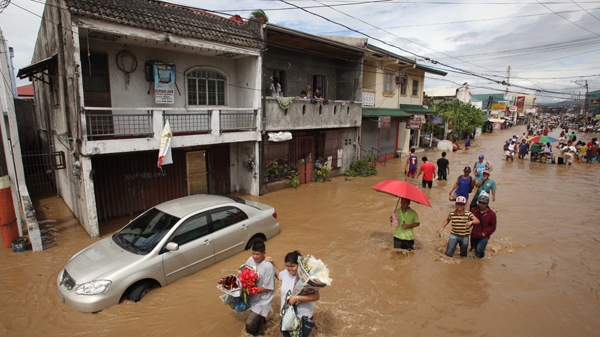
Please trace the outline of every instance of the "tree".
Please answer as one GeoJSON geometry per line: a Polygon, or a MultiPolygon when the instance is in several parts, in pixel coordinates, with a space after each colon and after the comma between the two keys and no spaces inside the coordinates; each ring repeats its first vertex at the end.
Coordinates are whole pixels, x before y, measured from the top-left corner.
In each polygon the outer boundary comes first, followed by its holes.
{"type": "Polygon", "coordinates": [[[477,127],[481,127],[485,122],[485,118],[480,109],[473,106],[473,105],[464,103],[456,99],[449,101],[442,101],[433,105],[433,110],[436,111],[436,115],[442,117],[443,123],[448,122],[451,127],[452,131],[450,135],[450,140],[453,141],[463,137],[463,134],[472,134],[477,127]]]}
{"type": "Polygon", "coordinates": [[[254,19],[264,22],[262,23],[267,23],[269,19],[265,12],[261,9],[259,9],[252,12],[251,11],[250,19],[254,19]]]}

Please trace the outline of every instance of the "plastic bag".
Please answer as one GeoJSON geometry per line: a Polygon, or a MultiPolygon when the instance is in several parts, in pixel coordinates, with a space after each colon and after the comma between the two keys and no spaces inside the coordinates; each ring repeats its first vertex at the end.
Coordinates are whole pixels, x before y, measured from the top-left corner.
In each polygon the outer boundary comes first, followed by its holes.
{"type": "Polygon", "coordinates": [[[296,312],[295,307],[290,305],[285,311],[282,318],[281,331],[293,331],[297,329],[299,324],[299,320],[296,316],[296,312]]]}
{"type": "Polygon", "coordinates": [[[244,302],[244,300],[240,297],[234,297],[234,310],[237,312],[243,312],[249,309],[250,307],[249,303],[244,302]]]}

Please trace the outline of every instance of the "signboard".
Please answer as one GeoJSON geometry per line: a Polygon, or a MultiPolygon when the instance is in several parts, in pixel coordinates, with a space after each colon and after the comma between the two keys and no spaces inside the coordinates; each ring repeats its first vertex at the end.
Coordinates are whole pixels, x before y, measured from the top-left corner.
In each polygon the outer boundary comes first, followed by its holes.
{"type": "Polygon", "coordinates": [[[591,104],[600,104],[600,100],[593,100],[592,99],[591,104]]]}
{"type": "Polygon", "coordinates": [[[492,104],[491,109],[492,110],[505,110],[506,108],[506,104],[505,104],[495,103],[497,104],[492,104]]]}
{"type": "Polygon", "coordinates": [[[511,106],[509,109],[509,111],[513,112],[517,111],[517,107],[515,106],[511,106]]]}
{"type": "Polygon", "coordinates": [[[381,128],[390,128],[391,124],[391,116],[379,116],[378,121],[378,127],[381,128]]]}
{"type": "Polygon", "coordinates": [[[366,92],[363,91],[362,96],[362,100],[363,106],[375,106],[375,95],[374,93],[366,92]]]}
{"type": "Polygon", "coordinates": [[[406,122],[406,129],[420,129],[421,127],[421,121],[417,120],[410,120],[406,122]]]}
{"type": "Polygon", "coordinates": [[[442,117],[431,117],[429,121],[429,123],[434,124],[442,124],[442,117]]]}
{"type": "Polygon", "coordinates": [[[156,63],[153,65],[154,75],[155,99],[155,103],[160,104],[174,104],[175,71],[175,64],[166,64],[156,63]]]}
{"type": "Polygon", "coordinates": [[[516,103],[518,113],[519,112],[523,112],[524,105],[525,101],[525,96],[518,96],[516,99],[516,103]]]}
{"type": "Polygon", "coordinates": [[[528,108],[527,110],[526,108],[526,113],[533,113],[535,114],[537,109],[535,108],[528,108]]]}

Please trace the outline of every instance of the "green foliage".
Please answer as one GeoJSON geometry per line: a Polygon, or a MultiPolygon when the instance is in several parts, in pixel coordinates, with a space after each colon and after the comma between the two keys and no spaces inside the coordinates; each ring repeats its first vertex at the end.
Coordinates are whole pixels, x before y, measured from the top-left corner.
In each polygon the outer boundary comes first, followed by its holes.
{"type": "Polygon", "coordinates": [[[250,17],[250,19],[256,19],[265,23],[266,23],[270,20],[269,19],[265,12],[261,9],[257,9],[257,10],[251,12],[250,17]]]}
{"type": "Polygon", "coordinates": [[[365,177],[376,175],[378,172],[376,166],[376,157],[370,151],[365,159],[360,159],[355,161],[351,166],[351,168],[345,171],[344,175],[348,177],[354,177],[358,176],[365,177]]]}
{"type": "Polygon", "coordinates": [[[299,172],[295,171],[290,177],[289,175],[287,182],[288,186],[292,187],[296,190],[299,186],[300,185],[299,180],[299,172]]]}
{"type": "Polygon", "coordinates": [[[471,134],[477,127],[481,127],[485,122],[485,118],[480,109],[468,104],[462,102],[457,99],[450,101],[444,101],[433,104],[432,108],[436,112],[436,116],[442,117],[443,123],[448,122],[452,132],[450,136],[450,140],[454,141],[462,137],[463,133],[471,134]]]}
{"type": "Polygon", "coordinates": [[[326,165],[322,165],[320,168],[315,170],[316,180],[318,182],[325,182],[330,180],[330,178],[329,176],[332,170],[332,169],[327,167],[326,165]]]}

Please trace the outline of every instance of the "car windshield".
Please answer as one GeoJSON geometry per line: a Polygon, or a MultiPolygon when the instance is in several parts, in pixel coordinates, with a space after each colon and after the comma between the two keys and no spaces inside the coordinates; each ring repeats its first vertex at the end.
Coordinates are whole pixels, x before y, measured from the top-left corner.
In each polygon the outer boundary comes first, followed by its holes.
{"type": "Polygon", "coordinates": [[[165,213],[155,208],[152,208],[135,219],[130,222],[127,226],[113,236],[114,241],[123,248],[135,253],[144,255],[150,252],[164,236],[180,219],[180,218],[165,213]]]}

